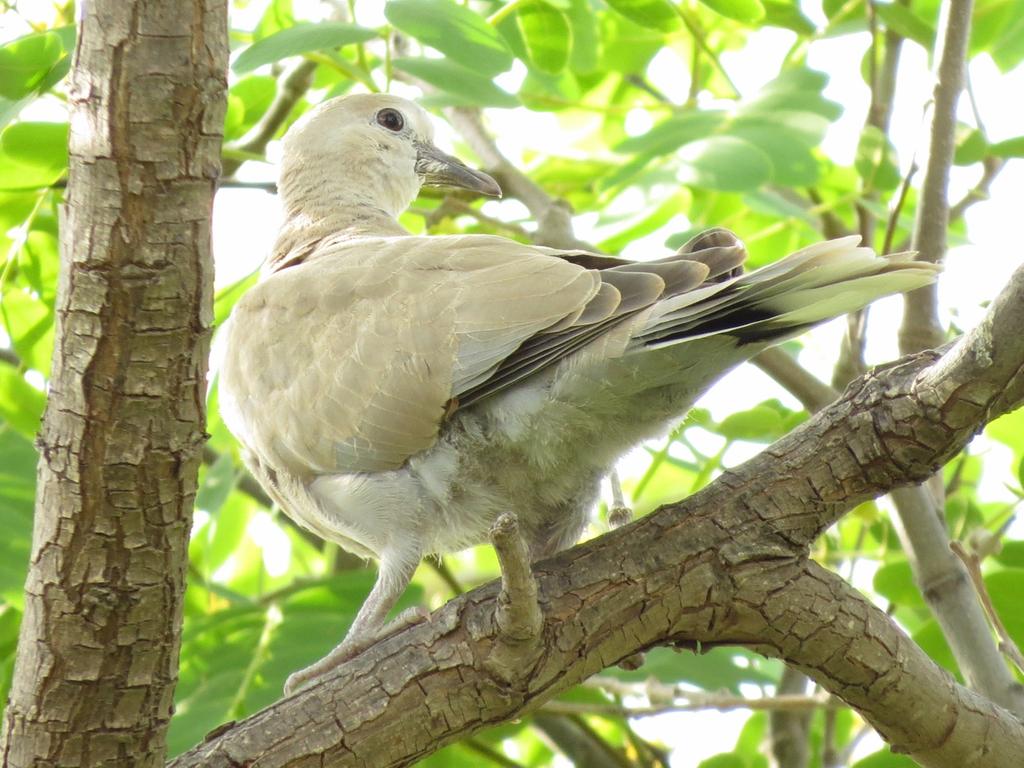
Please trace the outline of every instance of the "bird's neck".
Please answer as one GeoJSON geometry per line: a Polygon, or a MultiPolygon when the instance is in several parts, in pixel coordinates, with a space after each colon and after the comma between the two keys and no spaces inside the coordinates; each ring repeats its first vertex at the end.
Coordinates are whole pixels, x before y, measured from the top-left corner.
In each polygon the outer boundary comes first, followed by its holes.
{"type": "Polygon", "coordinates": [[[287,214],[265,268],[266,272],[274,272],[301,263],[314,253],[319,246],[327,240],[336,242],[362,237],[397,236],[410,234],[391,215],[381,209],[365,205],[351,205],[317,213],[287,214]]]}
{"type": "Polygon", "coordinates": [[[397,217],[416,196],[419,190],[419,180],[410,167],[408,173],[396,173],[381,154],[351,151],[342,143],[318,157],[299,152],[288,155],[283,159],[278,189],[284,212],[284,221],[264,272],[272,272],[300,263],[308,258],[322,241],[371,236],[392,236],[409,234],[397,221],[397,217]]]}

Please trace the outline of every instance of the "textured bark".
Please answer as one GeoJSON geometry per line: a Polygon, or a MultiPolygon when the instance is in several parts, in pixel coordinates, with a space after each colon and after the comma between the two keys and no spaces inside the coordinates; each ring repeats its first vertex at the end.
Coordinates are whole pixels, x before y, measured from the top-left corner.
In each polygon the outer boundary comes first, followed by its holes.
{"type": "Polygon", "coordinates": [[[840,399],[747,464],[727,473],[700,493],[534,566],[544,623],[540,653],[517,666],[489,664],[491,654],[502,645],[495,616],[498,584],[491,584],[450,602],[426,623],[396,634],[339,668],[334,676],[218,733],[171,763],[175,766],[404,766],[461,737],[517,716],[594,673],[638,651],[663,643],[692,648],[738,643],[789,662],[861,712],[893,745],[927,768],[1007,768],[1024,755],[1024,725],[1005,710],[961,686],[935,664],[890,619],[837,576],[808,560],[808,544],[847,510],[890,489],[925,479],[960,450],[984,423],[1024,402],[1024,335],[996,330],[1024,327],[1024,267],[991,307],[985,322],[943,355],[922,353],[857,381],[840,399]]]}
{"type": "Polygon", "coordinates": [[[204,432],[207,347],[212,319],[212,270],[209,219],[219,160],[225,102],[227,47],[225,0],[92,0],[84,5],[71,86],[70,174],[61,232],[61,265],[57,303],[58,324],[48,406],[41,433],[34,538],[13,682],[2,735],[3,766],[151,766],[162,765],[176,679],[189,530],[204,432]]]}

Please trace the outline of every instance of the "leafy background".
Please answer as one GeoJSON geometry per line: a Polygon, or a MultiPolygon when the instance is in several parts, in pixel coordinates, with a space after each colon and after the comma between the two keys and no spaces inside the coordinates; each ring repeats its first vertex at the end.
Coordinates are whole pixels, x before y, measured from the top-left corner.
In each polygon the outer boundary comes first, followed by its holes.
{"type": "MultiPolygon", "coordinates": [[[[271,189],[273,140],[312,103],[353,90],[387,90],[414,95],[435,112],[454,106],[482,112],[487,126],[527,126],[511,160],[548,194],[571,204],[578,234],[608,253],[663,252],[704,227],[726,225],[747,240],[755,266],[828,235],[861,230],[881,249],[908,242],[917,193],[903,184],[917,146],[894,143],[895,128],[861,105],[892,106],[895,97],[881,85],[886,59],[901,45],[906,57],[930,57],[939,8],[938,0],[794,2],[790,0],[512,0],[399,0],[317,4],[290,0],[232,0],[232,60],[224,153],[228,174],[220,198],[218,321],[248,286],[262,249],[224,246],[246,241],[243,188],[271,189]],[[303,61],[311,83],[266,144],[251,139],[303,61]],[[815,50],[829,51],[857,84],[845,97],[826,96],[830,76],[809,64],[815,50]],[[839,148],[827,138],[852,107],[868,113],[854,148],[839,148]],[[731,72],[754,68],[765,41],[775,49],[758,87],[738,87],[731,72]],[[551,150],[537,125],[558,131],[551,150]]],[[[303,533],[272,507],[241,467],[236,447],[216,413],[216,379],[212,379],[208,445],[191,546],[180,681],[170,736],[172,754],[188,748],[220,723],[245,716],[275,700],[288,673],[320,656],[338,641],[373,582],[372,568],[303,533]]],[[[4,3],[0,64],[0,451],[0,690],[9,686],[30,542],[36,459],[32,441],[43,407],[52,346],[60,203],[67,162],[66,82],[75,35],[72,3],[4,3]]],[[[654,650],[639,671],[608,670],[606,686],[582,685],[536,716],[479,734],[424,761],[424,765],[567,765],[581,743],[598,744],[612,766],[694,765],[710,743],[731,746],[699,763],[707,768],[758,768],[770,764],[765,710],[730,716],[728,735],[709,740],[693,714],[665,714],[645,719],[624,717],[623,708],[671,709],[658,682],[697,696],[763,698],[775,694],[783,667],[744,650],[721,648],[699,654],[654,650]],[[550,717],[570,721],[575,738],[561,738],[550,717]]],[[[623,485],[638,514],[704,486],[721,471],[788,431],[808,414],[767,385],[733,384],[713,407],[699,407],[668,437],[634,452],[623,466],[623,485]]],[[[1024,539],[1013,521],[1024,483],[1024,411],[1003,418],[946,469],[948,533],[982,554],[986,586],[1011,635],[1024,642],[1024,615],[1017,607],[1024,588],[1024,539]]],[[[818,541],[813,556],[847,576],[889,612],[940,665],[959,673],[939,629],[918,591],[884,503],[862,504],[818,541]]],[[[1024,154],[1024,134],[991,138],[978,111],[967,109],[955,156],[965,202],[950,227],[955,243],[984,237],[983,227],[967,228],[963,211],[988,195],[993,180],[1024,154]]],[[[1024,57],[1024,0],[978,0],[971,43],[972,72],[1012,94],[1024,57]]],[[[422,195],[402,221],[412,232],[493,232],[528,240],[538,233],[529,212],[516,199],[483,205],[432,193],[422,195]]],[[[888,768],[913,764],[881,747],[857,715],[841,707],[816,706],[809,718],[810,765],[888,768]]],[[[494,554],[483,547],[422,565],[404,603],[438,604],[496,576],[494,554]]],[[[839,355],[834,344],[797,342],[786,349],[825,376],[839,355]]],[[[951,332],[979,309],[947,283],[953,309],[951,332]]],[[[892,348],[893,327],[874,325],[871,340],[892,348]]],[[[447,133],[457,152],[473,157],[460,134],[447,133]]],[[[906,96],[918,110],[930,95],[921,89],[906,96]]],[[[607,509],[601,506],[591,533],[603,530],[607,509]]],[[[746,368],[741,382],[764,382],[746,368]]]]}

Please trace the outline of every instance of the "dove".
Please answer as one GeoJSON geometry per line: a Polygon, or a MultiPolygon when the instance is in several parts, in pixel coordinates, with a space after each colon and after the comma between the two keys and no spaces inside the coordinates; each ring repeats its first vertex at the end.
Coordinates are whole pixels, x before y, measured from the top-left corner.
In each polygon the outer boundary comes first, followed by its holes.
{"type": "Polygon", "coordinates": [[[218,386],[222,418],[241,446],[245,464],[278,505],[300,526],[378,564],[377,580],[342,641],[326,658],[288,678],[286,693],[298,690],[408,623],[424,620],[423,608],[386,620],[424,555],[452,552],[487,541],[491,526],[502,513],[515,512],[532,560],[575,544],[598,497],[601,482],[621,455],[643,440],[666,432],[720,376],[762,350],[819,323],[863,307],[878,297],[919,288],[934,280],[936,268],[906,254],[882,258],[850,237],[815,244],[755,271],[744,272],[745,246],[726,229],[709,230],[671,255],[644,262],[541,247],[491,235],[414,236],[397,221],[425,184],[465,189],[481,195],[501,195],[496,181],[435,147],[431,117],[416,103],[392,95],[360,94],[325,101],[300,118],[284,136],[278,188],[285,221],[257,284],[239,300],[227,324],[218,386]]]}

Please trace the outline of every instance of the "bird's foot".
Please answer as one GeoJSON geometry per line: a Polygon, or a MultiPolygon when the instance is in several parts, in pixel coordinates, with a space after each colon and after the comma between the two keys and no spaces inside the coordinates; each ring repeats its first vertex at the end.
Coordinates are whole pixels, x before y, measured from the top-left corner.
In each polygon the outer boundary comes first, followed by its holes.
{"type": "Polygon", "coordinates": [[[313,664],[290,675],[284,684],[284,694],[289,696],[324,676],[345,662],[354,658],[373,645],[407,627],[427,621],[430,613],[422,606],[415,606],[401,612],[396,618],[374,631],[348,636],[337,646],[323,658],[313,664]]]}

